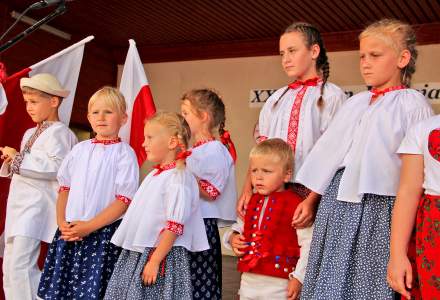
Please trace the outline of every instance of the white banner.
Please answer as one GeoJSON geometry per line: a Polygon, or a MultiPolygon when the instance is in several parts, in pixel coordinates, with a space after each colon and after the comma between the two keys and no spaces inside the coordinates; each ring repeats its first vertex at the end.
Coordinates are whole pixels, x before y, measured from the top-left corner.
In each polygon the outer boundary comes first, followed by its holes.
{"type": "MultiPolygon", "coordinates": [[[[440,82],[430,82],[428,83],[417,83],[412,85],[411,88],[415,89],[422,93],[426,98],[430,100],[432,104],[440,104],[440,82]]],[[[254,108],[261,108],[267,100],[277,89],[251,89],[249,97],[249,107],[254,108]]],[[[349,97],[350,97],[357,93],[367,90],[367,87],[364,85],[351,85],[349,86],[341,86],[341,87],[349,97]]]]}

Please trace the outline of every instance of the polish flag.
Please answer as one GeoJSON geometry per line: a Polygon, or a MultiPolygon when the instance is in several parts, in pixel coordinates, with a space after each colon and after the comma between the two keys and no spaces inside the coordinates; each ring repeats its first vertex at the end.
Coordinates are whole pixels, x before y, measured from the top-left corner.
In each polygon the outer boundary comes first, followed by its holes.
{"type": "MultiPolygon", "coordinates": [[[[51,56],[44,60],[3,79],[0,83],[0,146],[9,146],[16,149],[20,149],[21,140],[25,131],[35,125],[27,113],[24,101],[20,87],[20,79],[24,77],[29,77],[41,73],[50,73],[56,77],[64,88],[70,91],[69,96],[64,99],[59,109],[60,120],[68,125],[70,121],[71,112],[84,51],[84,45],[95,37],[89,36],[81,41],[51,56]]],[[[6,204],[8,195],[10,180],[6,178],[0,178],[0,232],[4,231],[4,223],[6,211],[6,204]]],[[[2,244],[4,240],[2,235],[0,238],[0,257],[3,253],[2,244]]],[[[3,290],[1,284],[0,280],[0,289],[3,290]]],[[[0,299],[3,297],[0,291],[0,299]]]]}
{"type": "Polygon", "coordinates": [[[145,120],[155,114],[156,110],[149,84],[134,40],[129,39],[129,47],[122,74],[120,84],[120,92],[124,95],[127,105],[128,122],[120,129],[119,134],[122,140],[130,144],[136,153],[139,165],[142,165],[146,158],[146,154],[142,144],[144,140],[144,126],[145,120]]]}

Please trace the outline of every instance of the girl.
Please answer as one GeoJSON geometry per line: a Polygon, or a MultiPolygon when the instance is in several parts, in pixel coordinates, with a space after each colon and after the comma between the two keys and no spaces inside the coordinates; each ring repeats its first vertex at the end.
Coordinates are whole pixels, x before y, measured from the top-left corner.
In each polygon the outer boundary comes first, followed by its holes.
{"type": "Polygon", "coordinates": [[[399,188],[392,218],[390,256],[388,267],[388,281],[391,287],[408,299],[412,298],[408,290],[414,289],[412,279],[418,276],[420,287],[421,299],[440,299],[439,281],[440,277],[440,264],[438,247],[440,240],[438,225],[440,218],[440,191],[439,180],[440,176],[439,157],[440,117],[436,116],[414,126],[407,134],[398,151],[401,155],[402,161],[402,168],[399,188]],[[413,274],[407,254],[408,245],[415,221],[416,219],[416,264],[417,274],[413,274]]]}
{"type": "Polygon", "coordinates": [[[229,133],[224,130],[225,122],[225,107],[222,100],[214,91],[206,89],[188,91],[183,95],[181,108],[183,116],[189,124],[194,140],[192,154],[187,161],[188,168],[197,178],[199,184],[202,214],[210,247],[207,251],[191,253],[191,276],[194,289],[193,293],[194,299],[221,299],[222,268],[221,245],[217,221],[232,223],[236,218],[235,209],[236,197],[235,174],[234,162],[235,158],[235,149],[229,137],[229,133]],[[213,131],[217,126],[221,142],[215,140],[213,131]]]}
{"type": "Polygon", "coordinates": [[[184,160],[191,153],[185,150],[190,136],[190,131],[187,124],[181,116],[175,113],[158,113],[146,123],[144,131],[145,139],[143,145],[146,151],[148,160],[158,163],[154,170],[147,175],[136,194],[133,201],[124,218],[121,225],[112,238],[112,243],[123,248],[110,281],[106,294],[105,299],[163,299],[167,300],[176,299],[186,300],[192,299],[190,271],[188,251],[201,251],[209,248],[200,211],[197,182],[191,172],[184,167],[184,160]]]}
{"type": "MultiPolygon", "coordinates": [[[[267,101],[261,110],[258,125],[259,137],[256,138],[257,143],[268,138],[280,138],[284,140],[291,146],[294,157],[295,171],[292,178],[294,178],[306,157],[318,139],[327,128],[335,113],[346,99],[345,93],[337,86],[327,81],[329,76],[329,63],[321,35],[317,28],[307,23],[292,23],[280,37],[279,46],[282,66],[288,77],[297,79],[292,83],[276,91],[267,101]]],[[[302,227],[311,225],[313,214],[311,209],[308,205],[308,200],[298,206],[293,219],[295,226],[302,227]]],[[[244,204],[248,202],[252,193],[252,188],[249,173],[237,207],[238,212],[243,215],[244,204]]],[[[304,198],[309,192],[301,186],[296,186],[297,190],[304,198]]]]}
{"type": "Polygon", "coordinates": [[[60,186],[57,203],[57,222],[59,227],[48,252],[38,290],[38,297],[45,299],[98,299],[103,297],[112,271],[121,250],[110,243],[110,239],[120,223],[119,219],[125,212],[138,185],[139,171],[135,154],[131,147],[118,138],[119,129],[124,125],[127,119],[125,99],[117,89],[110,87],[104,87],[96,92],[90,99],[88,106],[88,119],[97,136],[93,139],[84,141],[76,145],[64,160],[58,173],[58,179],[60,186]]]}
{"type": "Polygon", "coordinates": [[[393,293],[386,281],[386,265],[388,260],[391,211],[397,190],[397,183],[399,178],[400,160],[396,152],[408,128],[412,125],[432,115],[432,110],[426,99],[418,92],[409,88],[411,77],[415,70],[416,51],[414,33],[410,26],[395,20],[382,20],[367,27],[360,35],[360,70],[366,84],[373,88],[369,91],[362,92],[350,98],[337,114],[328,129],[315,145],[298,174],[297,180],[313,191],[309,197],[316,197],[317,193],[323,195],[316,217],[310,255],[302,295],[302,299],[315,299],[324,297],[328,299],[393,299],[393,293]]]}

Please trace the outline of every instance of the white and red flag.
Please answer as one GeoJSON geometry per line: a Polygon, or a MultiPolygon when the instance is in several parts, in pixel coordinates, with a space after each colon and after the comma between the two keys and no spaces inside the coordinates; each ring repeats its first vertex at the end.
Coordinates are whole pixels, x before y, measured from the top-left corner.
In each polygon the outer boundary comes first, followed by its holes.
{"type": "Polygon", "coordinates": [[[129,41],[129,47],[122,74],[120,84],[120,92],[124,95],[127,105],[128,122],[121,128],[119,134],[122,140],[130,144],[135,151],[138,161],[140,167],[146,158],[146,154],[142,146],[144,139],[144,126],[145,120],[155,114],[156,110],[152,95],[143,65],[138,52],[135,41],[131,39],[129,41]]]}

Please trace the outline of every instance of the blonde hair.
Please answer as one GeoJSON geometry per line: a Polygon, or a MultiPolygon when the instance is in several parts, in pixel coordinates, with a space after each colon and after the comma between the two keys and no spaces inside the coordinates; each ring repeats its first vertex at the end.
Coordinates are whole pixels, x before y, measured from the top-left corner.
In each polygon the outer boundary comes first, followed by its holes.
{"type": "MultiPolygon", "coordinates": [[[[179,114],[174,112],[158,112],[153,116],[146,120],[146,124],[154,122],[164,127],[171,136],[177,137],[179,142],[178,151],[176,154],[186,151],[191,135],[190,127],[183,117],[179,114]]],[[[183,168],[186,160],[182,159],[177,161],[178,167],[183,168]]]]}
{"type": "Polygon", "coordinates": [[[280,162],[283,166],[285,171],[292,170],[293,172],[294,165],[294,160],[291,147],[283,140],[279,138],[271,138],[273,139],[268,139],[258,144],[252,148],[250,153],[249,158],[252,158],[258,156],[268,156],[275,157],[279,158],[280,162]]]}
{"type": "Polygon", "coordinates": [[[415,72],[416,68],[416,61],[418,54],[416,47],[416,36],[413,28],[409,25],[401,21],[393,19],[383,19],[373,23],[366,28],[359,36],[359,40],[372,36],[380,39],[385,43],[390,46],[398,53],[404,50],[408,50],[410,52],[411,56],[409,63],[401,70],[401,82],[408,87],[410,86],[412,76],[415,72]]]}
{"type": "Polygon", "coordinates": [[[218,127],[218,131],[220,136],[222,136],[225,130],[225,122],[226,118],[225,113],[225,106],[221,98],[218,93],[211,89],[194,89],[187,92],[181,97],[181,101],[189,101],[192,107],[194,107],[198,116],[203,111],[208,112],[212,119],[210,126],[211,130],[218,127]]]}
{"type": "Polygon", "coordinates": [[[126,102],[124,97],[122,93],[117,89],[113,87],[109,86],[104,86],[93,94],[90,99],[88,103],[88,111],[90,112],[94,104],[99,100],[104,100],[105,104],[113,108],[122,115],[126,114],[126,102]]]}

